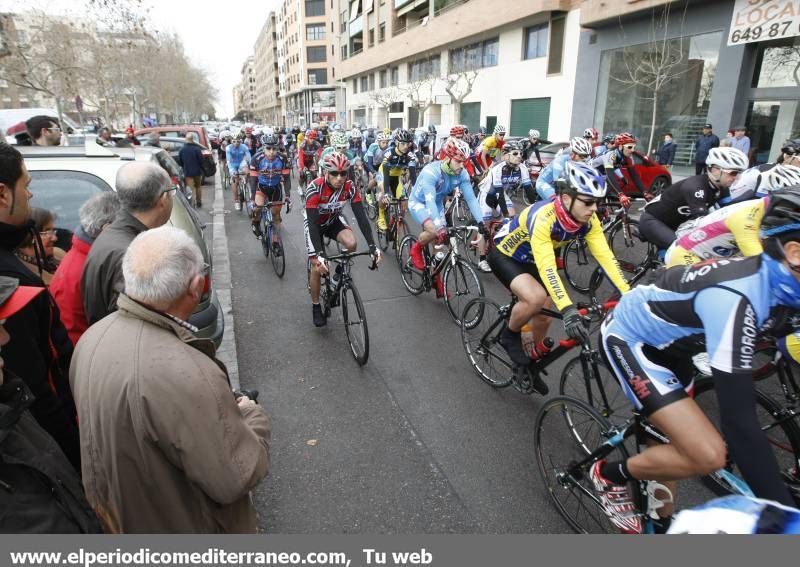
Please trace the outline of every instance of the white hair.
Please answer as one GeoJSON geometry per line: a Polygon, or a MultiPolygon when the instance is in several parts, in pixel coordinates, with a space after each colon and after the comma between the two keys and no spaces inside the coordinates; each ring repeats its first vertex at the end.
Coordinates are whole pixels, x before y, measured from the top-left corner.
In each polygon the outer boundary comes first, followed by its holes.
{"type": "Polygon", "coordinates": [[[89,237],[96,238],[100,233],[105,225],[112,222],[120,207],[120,201],[117,194],[113,191],[104,191],[93,196],[82,205],[79,210],[80,225],[89,237]]]}
{"type": "Polygon", "coordinates": [[[165,310],[187,291],[193,278],[203,273],[204,259],[199,246],[183,231],[171,226],[165,225],[140,233],[132,242],[125,253],[122,263],[126,294],[132,298],[156,309],[165,310]]]}

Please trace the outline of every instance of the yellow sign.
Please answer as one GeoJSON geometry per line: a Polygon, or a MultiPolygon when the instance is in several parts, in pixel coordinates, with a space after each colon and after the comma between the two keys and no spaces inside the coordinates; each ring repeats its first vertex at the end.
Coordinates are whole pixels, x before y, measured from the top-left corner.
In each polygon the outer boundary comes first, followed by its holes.
{"type": "Polygon", "coordinates": [[[736,0],[733,12],[728,41],[729,46],[784,38],[789,37],[800,36],[800,0],[736,0]]]}

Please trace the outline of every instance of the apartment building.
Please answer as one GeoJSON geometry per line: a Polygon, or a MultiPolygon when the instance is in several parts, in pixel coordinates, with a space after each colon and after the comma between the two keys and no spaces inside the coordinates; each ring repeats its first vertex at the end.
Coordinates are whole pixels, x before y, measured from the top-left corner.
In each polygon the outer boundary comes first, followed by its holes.
{"type": "Polygon", "coordinates": [[[729,128],[744,125],[751,140],[751,163],[758,164],[774,159],[786,138],[800,136],[800,67],[800,29],[796,24],[795,3],[782,0],[751,2],[724,0],[689,1],[643,0],[636,2],[610,2],[606,0],[585,0],[581,7],[580,57],[575,88],[572,123],[573,131],[590,123],[605,132],[631,131],[640,138],[640,147],[647,151],[668,132],[673,133],[678,145],[675,163],[692,164],[694,159],[694,141],[704,124],[711,123],[716,134],[722,139],[729,128]],[[666,60],[653,71],[641,64],[666,60]],[[656,92],[652,86],[656,72],[661,76],[660,86],[656,92]]]}
{"type": "Polygon", "coordinates": [[[502,4],[489,0],[338,0],[337,14],[338,20],[337,75],[345,83],[347,122],[370,126],[409,127],[463,123],[474,129],[502,124],[508,126],[511,135],[526,135],[530,128],[540,129],[543,136],[556,141],[569,138],[580,29],[579,0],[523,0],[502,4]]]}
{"type": "Polygon", "coordinates": [[[282,124],[282,119],[281,101],[279,95],[279,82],[276,14],[271,11],[259,34],[254,47],[255,99],[255,113],[260,120],[268,124],[282,124]]]}
{"type": "Polygon", "coordinates": [[[251,54],[242,65],[240,82],[238,86],[239,90],[236,94],[240,97],[238,110],[234,109],[236,114],[243,110],[245,114],[245,120],[255,120],[257,116],[256,109],[257,109],[256,96],[256,70],[255,57],[251,54]]]}
{"type": "Polygon", "coordinates": [[[337,97],[340,101],[343,96],[336,94],[343,89],[337,82],[335,66],[333,15],[334,0],[285,0],[276,16],[278,51],[278,81],[283,113],[282,125],[289,127],[296,125],[302,126],[321,121],[333,122],[337,120],[337,97]]]}

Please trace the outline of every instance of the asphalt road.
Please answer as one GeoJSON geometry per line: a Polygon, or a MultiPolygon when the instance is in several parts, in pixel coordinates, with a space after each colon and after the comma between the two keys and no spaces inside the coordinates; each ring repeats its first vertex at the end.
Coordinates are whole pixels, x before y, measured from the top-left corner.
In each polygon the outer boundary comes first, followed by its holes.
{"type": "MultiPolygon", "coordinates": [[[[295,197],[295,208],[285,220],[286,275],[279,280],[264,257],[244,215],[233,210],[228,194],[226,222],[232,273],[234,318],[241,385],[260,390],[260,400],[272,417],[271,473],[253,494],[263,530],[276,533],[569,533],[544,492],[533,452],[533,422],[543,399],[538,395],[526,396],[511,388],[496,391],[476,377],[465,355],[458,328],[449,317],[444,302],[431,292],[414,298],[405,290],[391,250],[378,271],[367,270],[367,258],[360,258],[352,273],[366,306],[371,350],[368,364],[360,368],[349,352],[339,309],[335,309],[326,329],[314,328],[306,282],[306,262],[299,200],[295,197]]],[[[502,303],[508,300],[507,293],[491,274],[482,276],[487,295],[502,303]]],[[[547,381],[554,393],[566,356],[553,365],[547,381]]],[[[552,327],[557,339],[562,331],[558,322],[552,327]]]]}

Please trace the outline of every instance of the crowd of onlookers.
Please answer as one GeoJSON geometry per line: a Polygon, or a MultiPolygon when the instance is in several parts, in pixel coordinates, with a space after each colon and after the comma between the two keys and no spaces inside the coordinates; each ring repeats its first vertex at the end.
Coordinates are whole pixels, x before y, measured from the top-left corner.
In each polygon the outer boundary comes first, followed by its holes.
{"type": "MultiPolygon", "coordinates": [[[[132,161],[118,170],[115,191],[99,193],[83,203],[68,252],[56,247],[55,214],[31,206],[30,177],[21,153],[0,141],[0,489],[0,532],[135,532],[139,533],[222,532],[255,532],[257,523],[248,493],[268,473],[270,432],[267,413],[247,396],[232,392],[225,367],[216,357],[213,342],[199,338],[188,319],[209,287],[209,273],[200,248],[186,233],[169,225],[175,187],[166,172],[155,163],[132,161]]],[[[36,139],[55,131],[45,124],[36,139]]]]}

